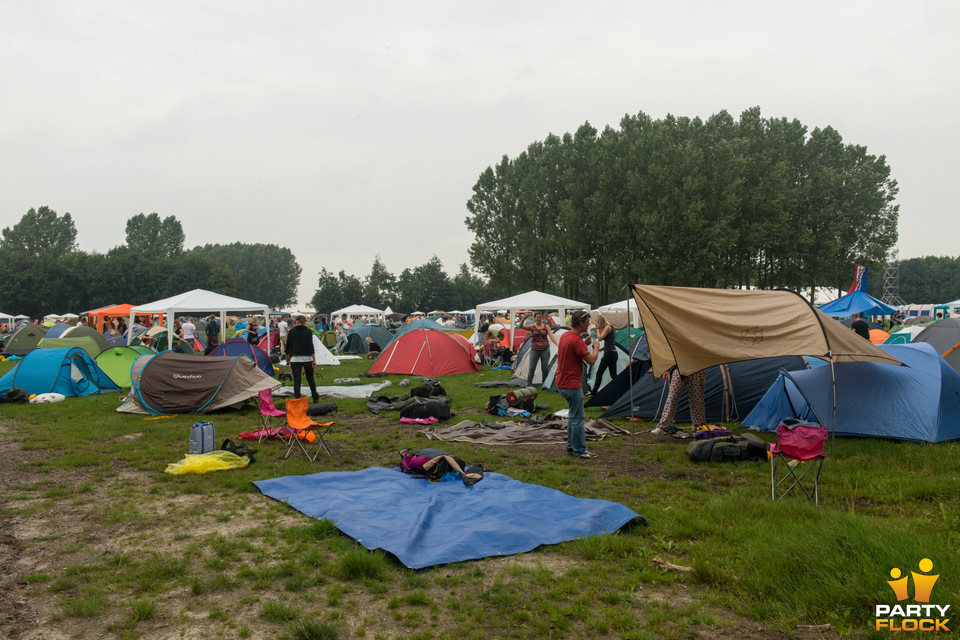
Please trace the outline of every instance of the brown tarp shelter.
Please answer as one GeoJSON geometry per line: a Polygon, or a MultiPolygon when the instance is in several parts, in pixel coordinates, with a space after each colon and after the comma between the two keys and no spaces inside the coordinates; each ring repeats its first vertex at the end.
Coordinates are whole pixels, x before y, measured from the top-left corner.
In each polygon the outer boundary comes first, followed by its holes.
{"type": "Polygon", "coordinates": [[[830,361],[833,402],[833,418],[830,422],[832,432],[836,425],[836,380],[833,364],[838,361],[867,361],[900,365],[900,361],[813,307],[797,293],[784,290],[728,290],[634,284],[631,289],[645,328],[654,376],[659,377],[675,366],[681,375],[688,375],[715,365],[767,357],[791,355],[819,357],[830,361]]]}
{"type": "Polygon", "coordinates": [[[131,388],[124,404],[116,411],[123,412],[156,415],[164,414],[205,413],[226,407],[238,408],[245,401],[257,398],[260,390],[277,388],[283,384],[262,372],[251,359],[244,357],[186,355],[167,351],[153,356],[142,356],[135,361],[131,369],[131,388]]]}
{"type": "Polygon", "coordinates": [[[815,308],[795,292],[782,290],[728,290],[648,285],[630,285],[646,330],[654,376],[658,377],[676,365],[681,375],[688,375],[715,365],[767,357],[790,355],[812,356],[834,361],[865,361],[901,364],[898,360],[815,308]]]}

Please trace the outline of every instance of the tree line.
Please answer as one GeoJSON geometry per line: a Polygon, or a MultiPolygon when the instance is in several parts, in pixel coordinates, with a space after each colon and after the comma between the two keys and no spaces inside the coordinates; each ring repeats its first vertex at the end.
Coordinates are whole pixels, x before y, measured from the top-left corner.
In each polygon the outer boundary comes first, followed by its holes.
{"type": "Polygon", "coordinates": [[[60,215],[48,207],[42,206],[28,211],[17,224],[3,229],[0,239],[0,259],[4,275],[0,280],[0,299],[4,311],[38,317],[45,313],[79,312],[113,304],[127,303],[140,304],[201,288],[279,308],[295,302],[301,270],[290,250],[274,245],[235,243],[228,245],[213,245],[184,249],[185,236],[180,222],[173,215],[162,219],[157,213],[135,215],[126,221],[126,243],[103,254],[80,251],[76,244],[77,231],[71,213],[60,215]]]}
{"type": "Polygon", "coordinates": [[[682,286],[784,288],[807,291],[819,286],[846,288],[855,263],[880,269],[897,239],[898,205],[893,203],[899,189],[883,156],[870,155],[864,146],[847,144],[833,127],[809,129],[797,120],[762,118],[759,107],[744,111],[737,121],[725,111],[704,119],[668,116],[658,121],[642,113],[625,116],[616,129],[608,126],[600,133],[587,122],[571,133],[534,142],[514,158],[506,157],[480,174],[468,203],[466,225],[477,237],[470,249],[471,264],[489,280],[507,283],[510,293],[538,288],[598,304],[623,297],[622,285],[635,282],[682,286]]]}
{"type": "MultiPolygon", "coordinates": [[[[940,304],[960,299],[960,257],[936,256],[927,256],[916,258],[898,260],[893,263],[898,270],[898,296],[905,304],[940,304]]],[[[884,271],[880,270],[875,273],[868,271],[868,287],[867,292],[877,298],[882,298],[884,291],[884,271]]]]}

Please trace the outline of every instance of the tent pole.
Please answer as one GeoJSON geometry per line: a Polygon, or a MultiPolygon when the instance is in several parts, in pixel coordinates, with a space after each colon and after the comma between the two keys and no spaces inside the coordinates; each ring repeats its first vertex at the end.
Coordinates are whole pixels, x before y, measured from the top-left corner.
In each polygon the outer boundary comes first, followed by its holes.
{"type": "Polygon", "coordinates": [[[837,413],[836,408],[836,380],[834,362],[831,350],[830,355],[831,378],[832,400],[832,412],[831,437],[831,446],[830,450],[831,458],[834,454],[834,448],[835,430],[837,413]]]}

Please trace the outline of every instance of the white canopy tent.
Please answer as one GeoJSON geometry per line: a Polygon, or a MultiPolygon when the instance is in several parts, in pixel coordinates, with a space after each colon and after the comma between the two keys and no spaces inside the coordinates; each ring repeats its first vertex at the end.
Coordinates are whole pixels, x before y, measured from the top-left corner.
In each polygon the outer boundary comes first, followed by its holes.
{"type": "Polygon", "coordinates": [[[623,313],[627,314],[629,324],[635,328],[640,328],[641,324],[641,318],[635,300],[631,299],[621,301],[602,306],[596,310],[600,313],[623,313]]]}
{"type": "MultiPolygon", "coordinates": [[[[137,315],[161,314],[165,316],[165,324],[167,328],[167,348],[172,350],[174,320],[175,314],[219,312],[221,334],[225,329],[226,312],[254,311],[260,313],[266,319],[269,312],[269,305],[240,299],[201,289],[196,289],[175,296],[131,308],[128,325],[132,327],[137,315]]],[[[270,348],[270,334],[267,330],[268,352],[270,348]]],[[[133,336],[132,330],[127,339],[129,344],[133,336]]]]}
{"type": "Polygon", "coordinates": [[[380,324],[383,324],[385,314],[383,310],[377,309],[364,305],[352,305],[336,311],[331,314],[330,319],[332,325],[334,318],[339,317],[345,314],[354,318],[364,315],[369,316],[373,316],[379,318],[380,324]]]}
{"type": "Polygon", "coordinates": [[[530,291],[525,293],[479,305],[475,309],[474,313],[479,327],[479,318],[481,313],[495,313],[500,310],[505,310],[509,315],[511,333],[510,338],[510,344],[513,345],[513,336],[516,323],[515,316],[517,310],[544,311],[558,311],[561,322],[565,317],[567,312],[575,310],[590,310],[590,305],[573,300],[537,291],[530,291]]]}

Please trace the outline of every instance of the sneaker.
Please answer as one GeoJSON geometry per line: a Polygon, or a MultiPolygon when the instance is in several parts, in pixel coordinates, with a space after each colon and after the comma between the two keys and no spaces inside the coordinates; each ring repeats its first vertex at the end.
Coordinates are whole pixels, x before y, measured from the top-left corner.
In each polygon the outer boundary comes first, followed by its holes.
{"type": "Polygon", "coordinates": [[[585,452],[576,457],[582,459],[590,459],[597,458],[598,454],[589,451],[585,451],[585,452]]]}

